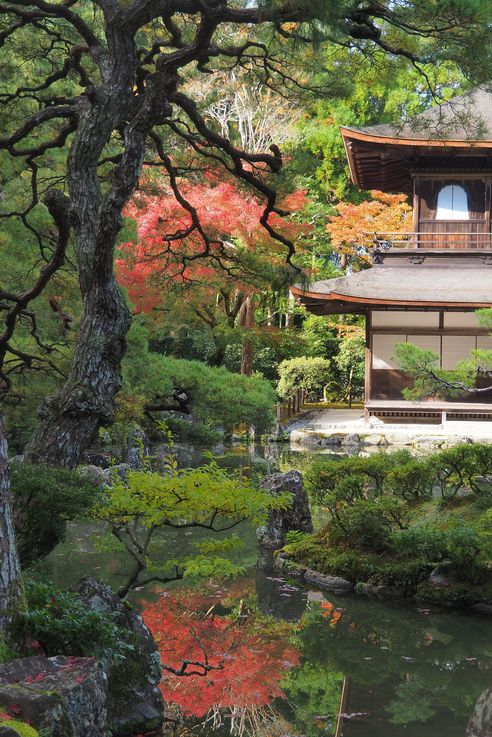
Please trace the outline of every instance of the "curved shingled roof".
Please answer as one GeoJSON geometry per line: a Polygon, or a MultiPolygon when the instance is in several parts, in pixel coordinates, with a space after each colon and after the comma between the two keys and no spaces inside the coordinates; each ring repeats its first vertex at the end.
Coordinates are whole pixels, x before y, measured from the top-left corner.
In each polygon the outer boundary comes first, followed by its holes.
{"type": "Polygon", "coordinates": [[[485,89],[479,88],[465,95],[455,97],[451,101],[428,110],[401,126],[383,124],[361,128],[353,127],[340,127],[344,142],[353,182],[364,189],[379,189],[384,191],[412,194],[412,173],[430,168],[435,171],[474,171],[489,167],[492,154],[492,93],[485,89]]]}
{"type": "Polygon", "coordinates": [[[310,309],[317,306],[320,313],[331,313],[361,311],[372,306],[417,307],[447,307],[452,308],[465,307],[471,309],[492,306],[492,265],[482,264],[457,263],[448,265],[402,264],[377,266],[339,278],[315,282],[306,287],[295,286],[291,288],[293,294],[299,301],[310,309]]]}
{"type": "Polygon", "coordinates": [[[365,139],[376,138],[396,139],[399,144],[424,142],[431,145],[436,143],[447,144],[455,142],[466,142],[467,146],[474,142],[482,146],[492,146],[492,93],[486,89],[478,88],[464,95],[458,96],[448,102],[434,107],[420,114],[407,123],[401,126],[385,124],[381,124],[359,128],[341,126],[342,135],[350,137],[350,133],[362,134],[365,139]]]}

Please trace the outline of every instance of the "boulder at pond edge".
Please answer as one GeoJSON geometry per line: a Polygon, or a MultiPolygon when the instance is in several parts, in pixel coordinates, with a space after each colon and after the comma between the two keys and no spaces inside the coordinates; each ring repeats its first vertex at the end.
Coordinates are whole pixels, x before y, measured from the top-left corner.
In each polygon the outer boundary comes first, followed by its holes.
{"type": "Polygon", "coordinates": [[[294,530],[305,532],[312,532],[313,528],[311,514],[307,495],[304,489],[302,474],[297,469],[288,472],[271,474],[262,480],[260,487],[274,496],[278,496],[287,492],[292,494],[292,501],[289,507],[283,510],[270,510],[266,524],[257,528],[257,539],[260,545],[269,549],[278,550],[284,546],[287,532],[294,530]]]}
{"type": "Polygon", "coordinates": [[[108,683],[103,667],[93,658],[80,658],[61,656],[52,657],[36,656],[16,660],[0,665],[0,711],[12,715],[11,726],[4,728],[13,730],[13,734],[22,734],[22,723],[27,722],[37,730],[48,734],[52,737],[107,737],[107,701],[108,683]],[[19,722],[19,732],[15,728],[15,721],[19,722]]]}
{"type": "Polygon", "coordinates": [[[133,735],[157,729],[162,725],[164,704],[158,685],[161,677],[160,656],[155,642],[150,631],[137,611],[122,601],[110,588],[90,577],[85,577],[77,585],[74,590],[90,610],[111,613],[121,630],[124,641],[132,648],[121,662],[108,664],[108,725],[115,737],[133,737],[133,735]]]}

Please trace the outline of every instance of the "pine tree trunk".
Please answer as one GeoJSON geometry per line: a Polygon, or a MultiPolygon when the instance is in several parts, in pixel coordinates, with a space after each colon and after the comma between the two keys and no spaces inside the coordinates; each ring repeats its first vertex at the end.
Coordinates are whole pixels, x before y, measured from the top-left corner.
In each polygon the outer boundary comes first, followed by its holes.
{"type": "Polygon", "coordinates": [[[12,518],[8,464],[7,441],[3,417],[0,412],[0,633],[5,630],[12,616],[22,601],[22,583],[20,573],[20,566],[15,541],[15,536],[12,518]]]}
{"type": "Polygon", "coordinates": [[[48,399],[40,409],[40,421],[25,452],[25,462],[76,467],[82,453],[97,433],[99,427],[111,425],[115,412],[115,397],[121,386],[121,373],[120,366],[125,348],[125,336],[130,324],[130,315],[112,274],[103,284],[90,288],[85,296],[85,308],[69,378],[59,395],[48,399]]]}
{"type": "MultiPolygon", "coordinates": [[[[253,343],[247,332],[243,340],[241,363],[241,374],[248,376],[252,375],[252,368],[254,353],[253,343]]],[[[250,331],[254,325],[254,311],[252,297],[248,296],[243,303],[239,315],[239,325],[247,331],[250,331]]]]}
{"type": "Polygon", "coordinates": [[[84,309],[74,357],[68,380],[57,396],[48,399],[40,409],[40,421],[25,452],[27,462],[74,467],[100,427],[110,425],[115,416],[115,397],[121,386],[121,361],[125,351],[125,337],[131,322],[130,313],[115,280],[113,269],[115,243],[122,221],[121,211],[138,182],[144,156],[146,135],[150,125],[148,114],[144,107],[125,128],[123,156],[113,172],[112,185],[105,193],[101,192],[98,168],[99,161],[113,130],[122,123],[134,83],[134,50],[126,38],[114,36],[118,44],[112,78],[106,87],[104,94],[83,98],[79,115],[79,122],[68,158],[68,178],[70,202],[70,216],[75,235],[74,245],[84,309]]]}

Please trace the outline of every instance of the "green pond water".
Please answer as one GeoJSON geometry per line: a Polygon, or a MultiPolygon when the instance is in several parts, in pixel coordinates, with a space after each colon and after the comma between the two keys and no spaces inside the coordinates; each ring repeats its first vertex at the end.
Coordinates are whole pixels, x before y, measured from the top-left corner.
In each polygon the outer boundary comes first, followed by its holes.
{"type": "MultiPolygon", "coordinates": [[[[256,737],[492,737],[492,719],[483,719],[484,710],[492,714],[492,618],[460,611],[445,610],[425,605],[375,601],[350,595],[341,597],[302,587],[281,577],[272,567],[271,553],[257,550],[254,531],[245,525],[240,533],[245,545],[236,558],[248,569],[243,583],[254,591],[260,610],[279,621],[291,622],[300,664],[285,663],[282,687],[285,698],[276,698],[272,703],[272,713],[278,717],[277,727],[257,727],[256,737]]],[[[76,524],[70,528],[68,538],[46,561],[47,572],[61,587],[75,583],[83,575],[93,575],[116,587],[124,581],[130,565],[124,554],[101,548],[101,530],[89,524],[76,524]]],[[[222,462],[248,469],[253,459],[257,465],[278,463],[282,469],[304,465],[307,455],[293,453],[281,447],[240,449],[226,455],[222,462]]],[[[163,558],[186,553],[199,536],[196,531],[166,532],[159,542],[163,558]]],[[[143,607],[147,601],[164,601],[156,590],[135,592],[134,602],[143,607]]],[[[208,724],[190,732],[211,737],[231,733],[228,725],[217,731],[208,724]]],[[[216,598],[224,597],[237,582],[220,582],[216,598]]]]}

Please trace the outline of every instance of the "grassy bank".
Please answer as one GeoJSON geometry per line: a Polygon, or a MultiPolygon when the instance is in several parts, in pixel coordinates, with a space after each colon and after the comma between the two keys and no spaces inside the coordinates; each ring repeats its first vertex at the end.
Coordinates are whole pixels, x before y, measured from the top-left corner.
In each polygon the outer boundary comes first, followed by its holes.
{"type": "Polygon", "coordinates": [[[358,585],[359,590],[372,590],[376,587],[385,587],[387,591],[438,602],[460,605],[492,600],[492,446],[466,443],[423,458],[414,458],[406,451],[374,455],[368,458],[348,458],[340,460],[317,461],[306,471],[306,484],[312,503],[321,505],[328,513],[328,522],[322,529],[310,535],[292,534],[284,550],[293,562],[325,574],[340,576],[358,585]]]}

